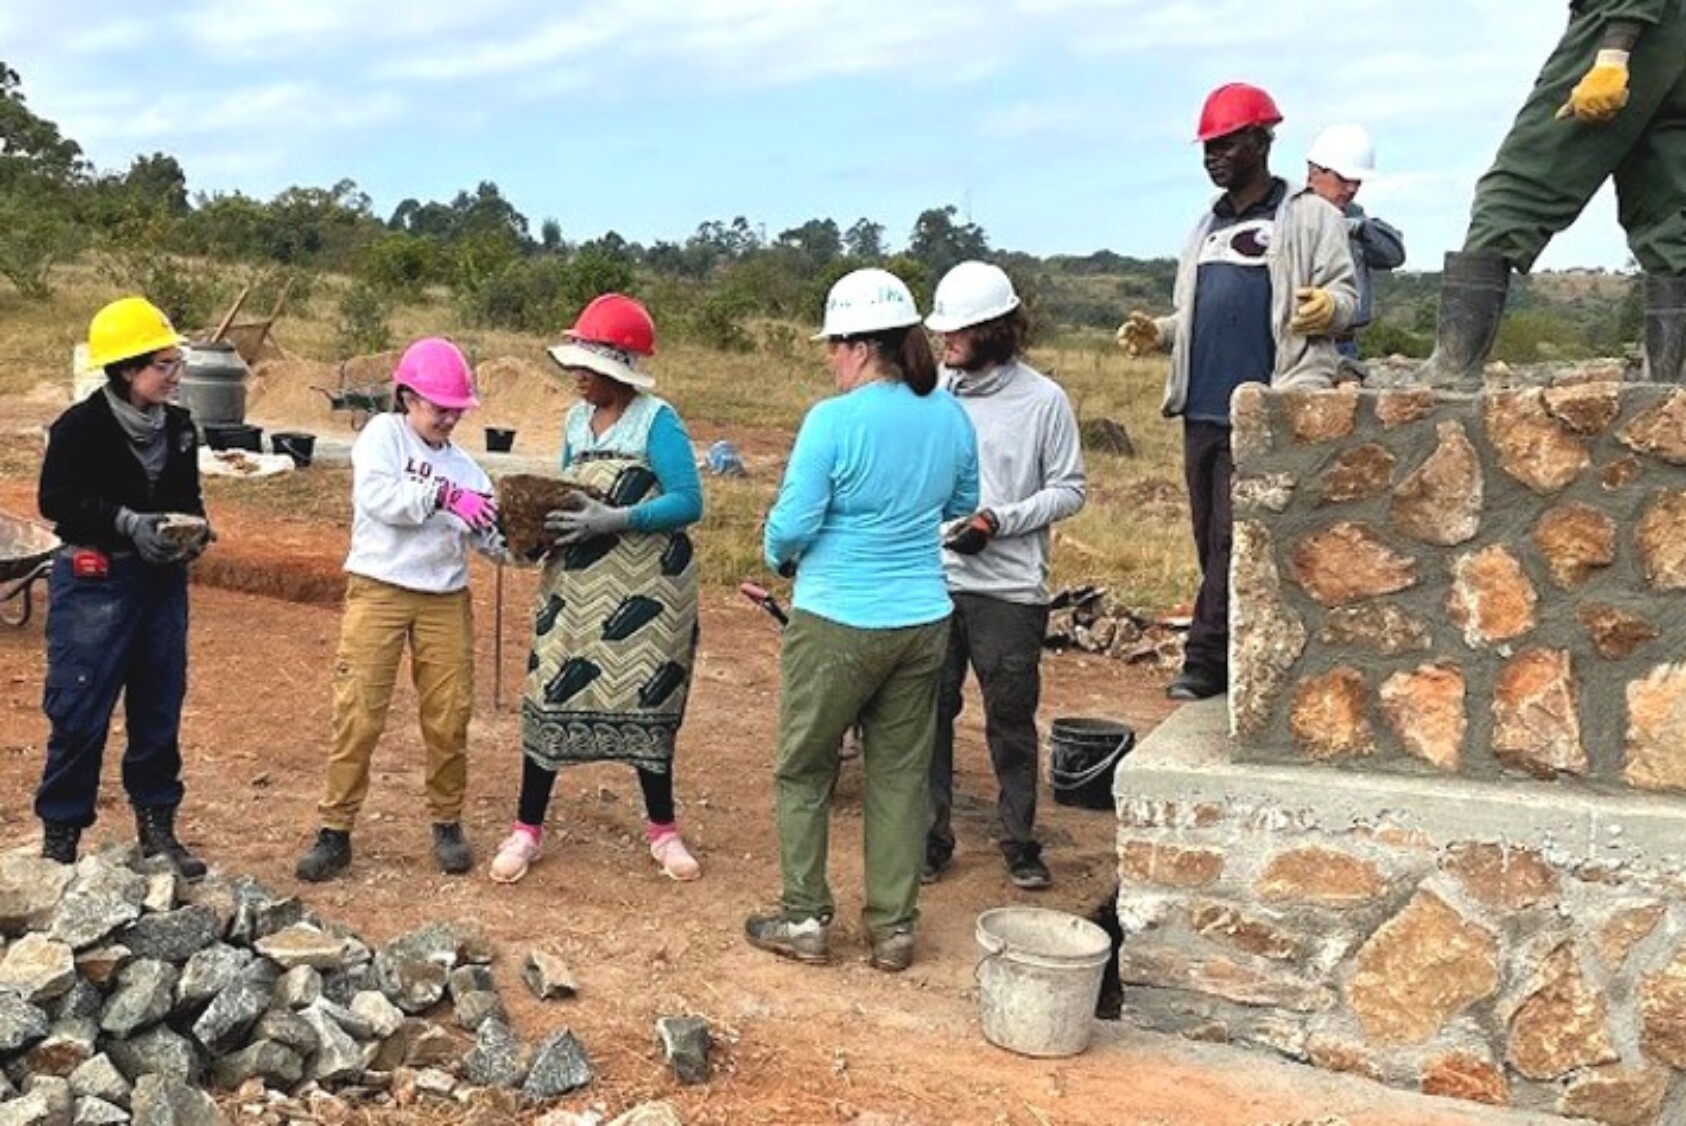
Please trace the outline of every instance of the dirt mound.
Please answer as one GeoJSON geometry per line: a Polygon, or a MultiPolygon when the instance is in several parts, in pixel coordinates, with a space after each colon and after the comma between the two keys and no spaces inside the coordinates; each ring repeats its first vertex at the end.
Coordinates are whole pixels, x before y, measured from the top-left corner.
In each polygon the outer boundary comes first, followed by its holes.
{"type": "MultiPolygon", "coordinates": [[[[285,352],[255,364],[248,382],[247,417],[321,433],[350,433],[364,419],[350,410],[332,410],[329,394],[345,388],[362,388],[389,381],[401,353],[395,350],[334,362],[315,361],[285,352]]],[[[480,427],[509,427],[517,430],[516,452],[538,455],[559,449],[562,418],[574,395],[541,364],[514,357],[497,357],[481,363],[475,373],[482,404],[466,423],[460,437],[473,447],[480,427]]]]}

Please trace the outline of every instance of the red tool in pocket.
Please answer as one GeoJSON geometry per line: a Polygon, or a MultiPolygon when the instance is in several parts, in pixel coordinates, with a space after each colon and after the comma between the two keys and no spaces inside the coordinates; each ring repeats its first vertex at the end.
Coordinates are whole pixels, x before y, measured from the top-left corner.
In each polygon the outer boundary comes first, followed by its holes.
{"type": "Polygon", "coordinates": [[[84,548],[73,551],[71,555],[72,573],[77,579],[104,579],[109,576],[110,562],[109,556],[97,550],[84,548]]]}

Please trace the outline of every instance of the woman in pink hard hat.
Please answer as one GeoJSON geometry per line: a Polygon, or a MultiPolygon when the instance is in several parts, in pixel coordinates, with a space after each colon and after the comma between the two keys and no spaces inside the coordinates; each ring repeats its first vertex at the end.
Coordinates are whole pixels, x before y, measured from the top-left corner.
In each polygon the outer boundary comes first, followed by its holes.
{"type": "Polygon", "coordinates": [[[460,824],[467,777],[466,743],[473,698],[473,639],[467,563],[470,546],[495,557],[502,553],[489,477],[451,437],[464,412],[478,406],[469,365],[457,347],[441,338],[416,341],[405,352],[395,372],[394,412],[372,418],[353,445],[354,519],[346,570],[349,576],[334,676],[334,731],[316,841],[295,868],[300,880],[323,881],[343,871],[351,861],[350,834],[368,788],[371,757],[383,730],[403,651],[408,643],[426,753],[425,783],[434,857],[441,871],[465,873],[474,861],[460,824]]]}
{"type": "Polygon", "coordinates": [[[580,396],[565,418],[561,477],[604,498],[547,514],[546,527],[557,536],[541,577],[522,710],[522,781],[515,822],[489,868],[493,881],[512,884],[540,857],[546,815],[557,772],[563,765],[607,761],[634,766],[643,796],[649,852],[666,877],[693,880],[702,872],[678,830],[673,775],[676,738],[684,716],[697,638],[697,571],[688,530],[703,514],[702,490],[691,441],[673,407],[651,393],[656,381],[641,364],[654,350],[654,324],[642,303],[622,294],[605,294],[590,302],[550,355],[580,396]]]}

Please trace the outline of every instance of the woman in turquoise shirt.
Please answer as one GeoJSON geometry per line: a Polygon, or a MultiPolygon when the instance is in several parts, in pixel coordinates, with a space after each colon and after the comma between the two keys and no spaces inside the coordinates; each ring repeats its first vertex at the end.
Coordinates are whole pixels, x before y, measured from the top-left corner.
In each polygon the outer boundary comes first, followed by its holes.
{"type": "Polygon", "coordinates": [[[939,525],[976,510],[979,494],[975,435],[964,411],[948,392],[936,390],[936,366],[911,294],[898,277],[879,269],[862,269],[841,278],[829,293],[821,338],[839,394],[813,407],[800,427],[776,504],[765,521],[764,550],[769,564],[783,573],[795,572],[794,613],[783,637],[775,791],[783,886],[780,906],[746,920],[746,939],[756,947],[806,962],[826,962],[834,904],[826,878],[829,815],[841,737],[858,715],[864,741],[866,926],[870,936],[869,964],[894,973],[911,965],[926,811],[926,780],[933,748],[936,684],[944,659],[951,608],[941,561],[939,525]]]}

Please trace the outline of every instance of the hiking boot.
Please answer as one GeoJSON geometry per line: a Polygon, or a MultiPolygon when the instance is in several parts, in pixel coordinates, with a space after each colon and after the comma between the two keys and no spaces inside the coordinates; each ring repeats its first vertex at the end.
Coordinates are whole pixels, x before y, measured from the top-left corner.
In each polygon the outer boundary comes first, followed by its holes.
{"type": "Polygon", "coordinates": [[[780,910],[749,916],[745,922],[745,937],[752,946],[788,958],[810,964],[823,964],[829,960],[829,921],[815,916],[793,919],[780,910]]]}
{"type": "Polygon", "coordinates": [[[521,879],[527,872],[530,865],[542,856],[542,830],[535,832],[518,826],[501,844],[490,866],[489,874],[494,883],[511,884],[521,879]]]}
{"type": "Polygon", "coordinates": [[[1005,856],[1010,880],[1016,887],[1026,890],[1041,890],[1052,886],[1051,872],[1040,857],[1040,845],[1034,841],[1007,849],[1005,856]]]}
{"type": "Polygon", "coordinates": [[[41,858],[55,861],[62,864],[72,865],[76,863],[81,831],[80,827],[64,822],[44,821],[41,858]]]}
{"type": "Polygon", "coordinates": [[[886,972],[895,973],[903,971],[912,965],[914,952],[914,935],[911,927],[899,927],[890,931],[872,935],[868,963],[871,967],[886,972]]]}
{"type": "Polygon", "coordinates": [[[320,829],[312,846],[296,865],[295,874],[298,879],[309,882],[321,882],[338,874],[348,867],[352,858],[350,831],[325,828],[320,829]]]}
{"type": "Polygon", "coordinates": [[[465,839],[459,822],[433,823],[432,829],[434,857],[441,871],[450,874],[461,874],[471,870],[473,863],[472,851],[465,839]]]}
{"type": "Polygon", "coordinates": [[[665,875],[674,880],[683,882],[698,879],[701,874],[700,865],[688,849],[678,832],[670,832],[656,838],[649,846],[651,855],[660,865],[665,875]]]}
{"type": "Polygon", "coordinates": [[[207,865],[191,853],[177,839],[174,828],[176,806],[135,806],[137,833],[143,857],[161,856],[174,868],[183,880],[196,881],[204,877],[207,871],[207,865]]]}
{"type": "Polygon", "coordinates": [[[1175,700],[1192,701],[1205,699],[1224,694],[1227,690],[1227,672],[1200,666],[1185,665],[1165,690],[1167,697],[1175,700]]]}

